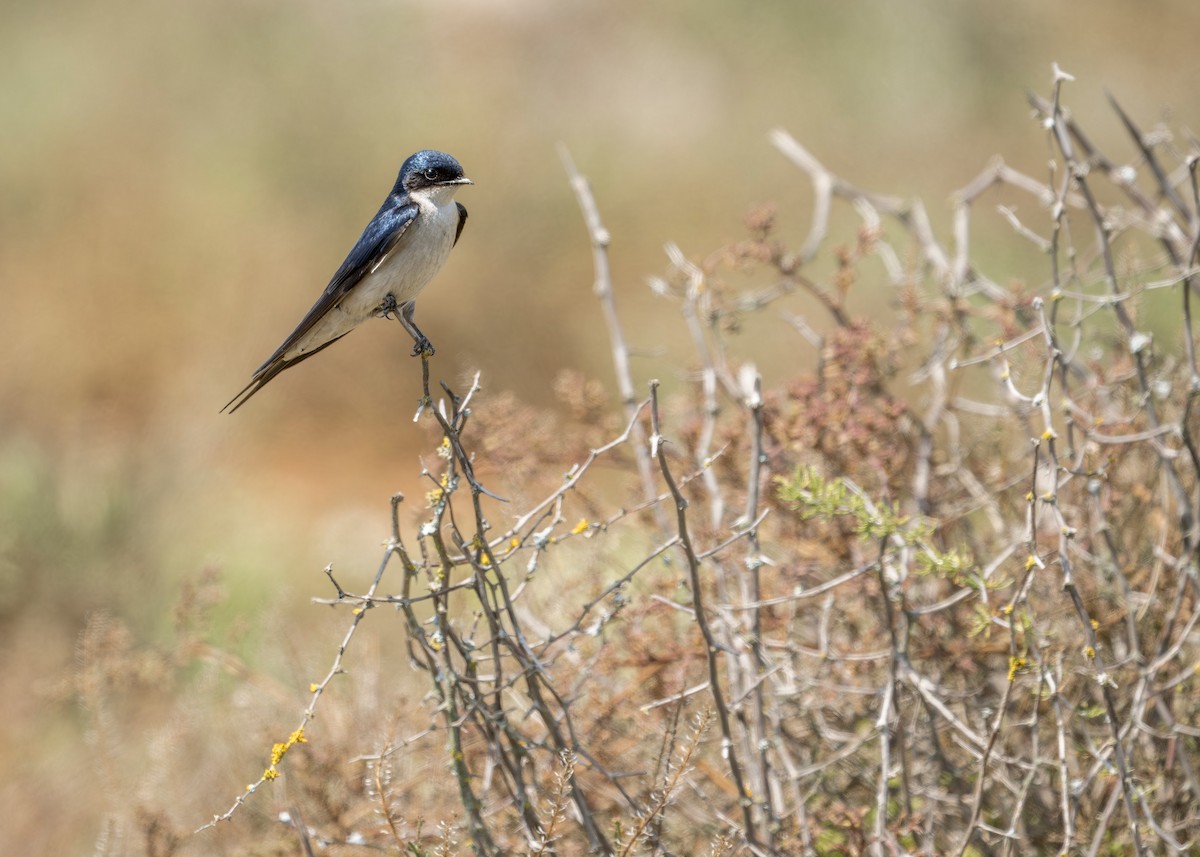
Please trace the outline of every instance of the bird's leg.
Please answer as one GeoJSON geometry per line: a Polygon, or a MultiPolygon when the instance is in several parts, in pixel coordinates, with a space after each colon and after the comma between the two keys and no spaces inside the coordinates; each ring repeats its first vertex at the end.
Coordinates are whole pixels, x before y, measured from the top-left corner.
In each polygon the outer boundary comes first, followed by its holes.
{"type": "Polygon", "coordinates": [[[415,302],[411,301],[398,305],[393,295],[388,294],[375,313],[385,318],[390,317],[394,312],[397,319],[414,340],[413,356],[423,355],[432,356],[435,352],[434,348],[429,340],[417,327],[413,318],[415,307],[415,302]]]}
{"type": "Polygon", "coordinates": [[[413,316],[415,309],[415,301],[409,301],[402,306],[398,317],[405,328],[414,339],[413,356],[423,355],[431,356],[436,352],[430,340],[416,326],[413,316]]]}

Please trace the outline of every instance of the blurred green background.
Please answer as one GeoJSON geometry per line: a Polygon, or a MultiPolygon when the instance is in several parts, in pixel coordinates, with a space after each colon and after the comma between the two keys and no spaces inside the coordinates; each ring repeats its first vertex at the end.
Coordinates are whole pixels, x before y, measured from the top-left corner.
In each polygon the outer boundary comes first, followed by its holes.
{"type": "MultiPolygon", "coordinates": [[[[371,322],[317,359],[282,376],[233,417],[217,413],[307,310],[389,188],[403,157],[424,146],[453,152],[477,184],[459,194],[472,216],[461,243],[418,307],[421,326],[438,347],[434,372],[458,384],[479,368],[485,388],[548,404],[557,371],[571,368],[610,382],[607,338],[593,297],[589,243],[555,148],[563,141],[592,183],[610,233],[617,296],[642,379],[661,375],[677,387],[687,354],[662,322],[676,310],[650,294],[644,278],[664,270],[663,243],[673,241],[697,258],[742,234],[742,213],[758,203],[777,201],[785,238],[802,241],[810,199],[805,180],[766,143],[767,130],[783,126],[841,175],[880,192],[924,197],[937,224],[947,223],[945,200],[999,153],[1020,170],[1044,176],[1045,136],[1031,121],[1025,91],[1049,92],[1052,61],[1078,77],[1066,99],[1089,127],[1121,135],[1103,95],[1109,89],[1145,128],[1167,115],[1184,126],[1200,117],[1195,54],[1200,8],[1193,0],[1046,2],[684,2],[231,2],[8,2],[0,6],[0,335],[0,673],[4,678],[0,780],[31,784],[66,765],[74,744],[53,691],[88,614],[107,610],[148,639],[167,634],[180,579],[210,565],[225,572],[234,615],[257,617],[269,604],[304,615],[307,595],[328,593],[319,569],[332,560],[355,585],[374,569],[393,491],[421,494],[416,452],[432,445],[427,428],[412,424],[420,374],[398,325],[371,322]]],[[[754,346],[761,364],[795,360],[794,335],[782,324],[754,346]]],[[[34,812],[12,789],[10,812],[34,812]]],[[[1123,137],[1113,156],[1134,157],[1123,137]]]]}

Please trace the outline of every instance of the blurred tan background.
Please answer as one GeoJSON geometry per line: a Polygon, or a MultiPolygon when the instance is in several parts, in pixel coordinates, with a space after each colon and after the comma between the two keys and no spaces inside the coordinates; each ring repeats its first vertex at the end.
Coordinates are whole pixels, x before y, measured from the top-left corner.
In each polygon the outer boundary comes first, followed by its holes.
{"type": "MultiPolygon", "coordinates": [[[[412,424],[420,373],[398,324],[369,323],[317,359],[283,375],[234,416],[217,413],[308,309],[390,187],[402,159],[420,147],[442,148],[458,157],[477,184],[458,195],[472,217],[450,262],[419,303],[418,320],[437,347],[437,376],[460,383],[480,368],[485,388],[546,405],[558,370],[575,369],[611,383],[607,339],[594,301],[589,243],[554,147],[564,141],[591,182],[610,231],[617,297],[643,380],[682,364],[660,318],[676,310],[650,295],[644,278],[662,271],[665,241],[699,257],[742,234],[743,212],[772,200],[797,244],[807,228],[808,187],[765,141],[770,127],[785,127],[838,173],[881,192],[922,196],[942,224],[947,198],[999,152],[1018,168],[1041,176],[1047,148],[1024,103],[1026,90],[1048,93],[1052,61],[1078,77],[1067,98],[1088,125],[1120,133],[1103,97],[1108,88],[1146,128],[1168,113],[1185,127],[1200,118],[1196,54],[1200,7],[1191,0],[985,3],[807,2],[349,2],[10,2],[0,5],[0,338],[0,673],[4,678],[0,772],[18,783],[73,752],[78,726],[52,691],[88,614],[108,610],[150,640],[167,632],[181,577],[212,565],[225,572],[234,616],[254,616],[283,602],[303,615],[308,595],[326,594],[320,568],[333,561],[356,583],[374,569],[392,492],[420,493],[418,451],[432,446],[428,429],[412,424]]],[[[766,366],[795,337],[780,326],[755,347],[766,366]]]]}

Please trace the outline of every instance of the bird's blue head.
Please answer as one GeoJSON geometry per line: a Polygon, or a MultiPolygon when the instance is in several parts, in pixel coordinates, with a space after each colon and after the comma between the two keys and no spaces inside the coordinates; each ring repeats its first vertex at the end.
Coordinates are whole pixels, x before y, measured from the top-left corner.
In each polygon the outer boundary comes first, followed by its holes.
{"type": "Polygon", "coordinates": [[[407,193],[435,187],[474,184],[471,180],[465,177],[463,169],[457,160],[448,154],[433,150],[422,150],[409,157],[401,167],[396,184],[396,190],[407,193]]]}

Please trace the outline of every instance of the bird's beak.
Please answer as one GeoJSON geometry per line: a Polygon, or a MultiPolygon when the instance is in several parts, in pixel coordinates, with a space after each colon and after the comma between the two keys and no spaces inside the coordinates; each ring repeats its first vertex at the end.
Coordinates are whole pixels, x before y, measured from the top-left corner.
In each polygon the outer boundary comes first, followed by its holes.
{"type": "Polygon", "coordinates": [[[473,185],[475,182],[464,176],[459,178],[442,182],[439,184],[456,186],[459,185],[473,185]]]}

